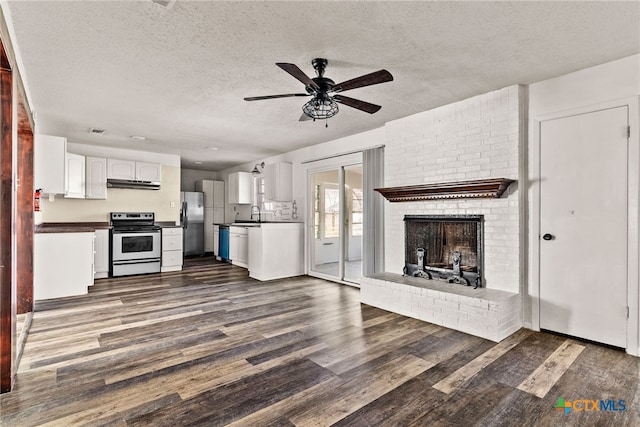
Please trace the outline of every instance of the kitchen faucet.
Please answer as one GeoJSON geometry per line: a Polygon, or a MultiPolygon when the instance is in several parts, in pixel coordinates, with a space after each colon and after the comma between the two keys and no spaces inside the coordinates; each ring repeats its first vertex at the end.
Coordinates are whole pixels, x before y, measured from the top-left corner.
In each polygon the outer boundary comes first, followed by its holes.
{"type": "Polygon", "coordinates": [[[257,205],[252,205],[250,209],[251,209],[250,219],[253,220],[254,214],[254,208],[257,208],[257,222],[261,222],[261,210],[259,206],[257,205]]]}

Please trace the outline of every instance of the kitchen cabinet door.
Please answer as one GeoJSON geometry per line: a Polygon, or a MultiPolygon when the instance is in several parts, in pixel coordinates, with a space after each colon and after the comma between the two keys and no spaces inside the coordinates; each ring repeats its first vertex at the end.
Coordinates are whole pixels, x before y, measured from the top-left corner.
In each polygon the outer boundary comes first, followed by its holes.
{"type": "Polygon", "coordinates": [[[229,256],[233,264],[246,268],[248,267],[248,231],[246,227],[242,227],[230,226],[229,231],[230,238],[229,245],[229,256]]]}
{"type": "Polygon", "coordinates": [[[145,181],[157,182],[161,182],[161,165],[156,163],[135,162],[135,172],[136,180],[145,181]]]}
{"type": "Polygon", "coordinates": [[[64,198],[85,198],[85,158],[84,156],[71,153],[66,153],[66,170],[65,191],[64,198]]]}
{"type": "Polygon", "coordinates": [[[203,192],[204,196],[204,208],[213,208],[214,198],[214,186],[212,180],[198,180],[195,184],[195,191],[203,192]]]}
{"type": "Polygon", "coordinates": [[[222,224],[225,222],[224,219],[224,208],[213,208],[213,223],[216,224],[222,224]]]}
{"type": "Polygon", "coordinates": [[[136,180],[136,162],[134,161],[113,159],[107,159],[107,179],[115,179],[136,180]]]}
{"type": "Polygon", "coordinates": [[[213,226],[214,222],[214,209],[205,207],[204,212],[204,252],[214,252],[214,230],[213,226]]]}
{"type": "Polygon", "coordinates": [[[220,260],[219,251],[219,226],[214,224],[213,228],[214,232],[213,248],[213,252],[217,259],[220,260]]]}
{"type": "Polygon", "coordinates": [[[40,134],[36,134],[34,138],[34,188],[41,188],[43,194],[64,194],[66,176],[65,172],[66,164],[66,151],[67,143],[66,138],[40,134]]]}
{"type": "Polygon", "coordinates": [[[107,199],[107,189],[106,185],[107,179],[107,163],[105,158],[87,157],[86,160],[86,199],[107,199]]]}
{"type": "Polygon", "coordinates": [[[232,204],[251,204],[251,181],[252,175],[247,172],[236,172],[228,175],[229,203],[232,204]]]}
{"type": "Polygon", "coordinates": [[[239,241],[238,243],[239,234],[234,232],[233,233],[230,229],[229,234],[229,260],[233,262],[235,260],[237,260],[238,256],[238,247],[239,241]]]}
{"type": "Polygon", "coordinates": [[[225,205],[225,200],[224,196],[225,192],[225,185],[224,181],[213,181],[213,208],[224,209],[225,205]]]}
{"type": "Polygon", "coordinates": [[[238,240],[237,264],[246,268],[248,267],[248,234],[246,233],[244,234],[240,234],[238,240]]]}
{"type": "Polygon", "coordinates": [[[179,227],[167,227],[162,229],[162,259],[161,272],[178,271],[182,270],[183,254],[183,229],[179,227]]]}
{"type": "Polygon", "coordinates": [[[292,200],[292,163],[277,163],[266,165],[264,170],[265,190],[265,198],[272,201],[287,202],[292,200]]]}
{"type": "Polygon", "coordinates": [[[94,278],[104,278],[108,277],[109,265],[109,230],[105,229],[98,229],[95,231],[94,252],[94,278]]]}

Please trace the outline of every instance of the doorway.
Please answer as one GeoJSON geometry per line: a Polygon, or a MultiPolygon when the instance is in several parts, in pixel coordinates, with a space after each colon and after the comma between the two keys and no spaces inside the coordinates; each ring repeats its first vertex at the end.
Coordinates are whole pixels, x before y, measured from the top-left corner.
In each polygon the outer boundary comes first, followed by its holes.
{"type": "Polygon", "coordinates": [[[319,171],[310,172],[309,177],[311,201],[310,236],[310,254],[309,271],[310,275],[353,284],[359,284],[362,273],[363,202],[363,170],[361,162],[319,171]]]}
{"type": "Polygon", "coordinates": [[[629,111],[626,105],[540,122],[540,328],[546,329],[619,347],[627,347],[627,327],[628,305],[627,299],[628,249],[628,141],[629,111]]]}

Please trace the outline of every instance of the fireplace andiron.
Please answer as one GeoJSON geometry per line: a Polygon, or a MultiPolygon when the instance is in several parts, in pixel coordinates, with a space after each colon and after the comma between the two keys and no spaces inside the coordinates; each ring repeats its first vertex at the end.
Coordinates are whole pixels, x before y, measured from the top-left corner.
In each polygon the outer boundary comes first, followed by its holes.
{"type": "MultiPolygon", "coordinates": [[[[406,263],[403,269],[403,275],[406,276],[419,277],[432,280],[433,276],[432,273],[448,273],[444,279],[438,274],[438,279],[442,279],[448,281],[448,283],[453,283],[471,286],[469,279],[465,278],[463,270],[461,268],[461,261],[462,255],[460,251],[456,251],[452,252],[452,270],[442,268],[432,267],[428,267],[425,270],[424,261],[426,252],[424,248],[417,248],[416,251],[417,261],[418,261],[417,265],[406,263]]],[[[476,275],[474,282],[474,289],[476,289],[480,286],[481,280],[480,275],[476,275]]]]}

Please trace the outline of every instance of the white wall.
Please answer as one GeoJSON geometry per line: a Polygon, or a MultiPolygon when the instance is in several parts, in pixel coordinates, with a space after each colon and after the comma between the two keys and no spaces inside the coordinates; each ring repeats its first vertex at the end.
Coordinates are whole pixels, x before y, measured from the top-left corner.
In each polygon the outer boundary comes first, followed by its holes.
{"type": "Polygon", "coordinates": [[[195,191],[195,182],[201,180],[218,180],[218,172],[212,171],[206,171],[181,168],[181,178],[180,191],[195,191]]]}
{"type": "MultiPolygon", "coordinates": [[[[485,94],[388,123],[386,127],[385,168],[385,186],[389,187],[490,178],[519,179],[521,134],[520,128],[524,99],[524,88],[516,85],[485,94]]],[[[387,272],[401,273],[404,265],[404,215],[436,215],[449,214],[484,215],[484,287],[518,293],[520,290],[520,228],[521,206],[519,199],[519,186],[517,182],[512,184],[500,199],[470,199],[393,203],[385,202],[385,268],[387,272]]]]}
{"type": "Polygon", "coordinates": [[[180,193],[180,156],[129,150],[117,149],[73,143],[67,143],[67,152],[90,156],[149,162],[162,164],[162,181],[160,190],[107,189],[107,200],[65,199],[61,196],[57,196],[52,203],[46,197],[41,200],[41,211],[37,222],[109,222],[109,212],[116,211],[144,211],[155,212],[157,221],[179,221],[180,193]]]}
{"type": "Polygon", "coordinates": [[[541,119],[581,112],[620,105],[630,105],[631,136],[628,150],[629,160],[629,206],[627,214],[629,219],[628,246],[628,301],[630,309],[627,352],[640,354],[640,338],[638,334],[640,327],[640,281],[638,277],[639,261],[639,234],[640,150],[640,114],[638,110],[638,102],[640,94],[640,54],[629,57],[533,84],[529,88],[529,135],[528,154],[529,162],[528,191],[527,195],[530,208],[527,229],[530,236],[529,249],[527,287],[524,310],[524,324],[535,329],[539,329],[539,315],[537,299],[539,292],[539,240],[533,236],[539,236],[539,205],[540,191],[538,174],[540,146],[539,135],[537,130],[541,119]]]}

